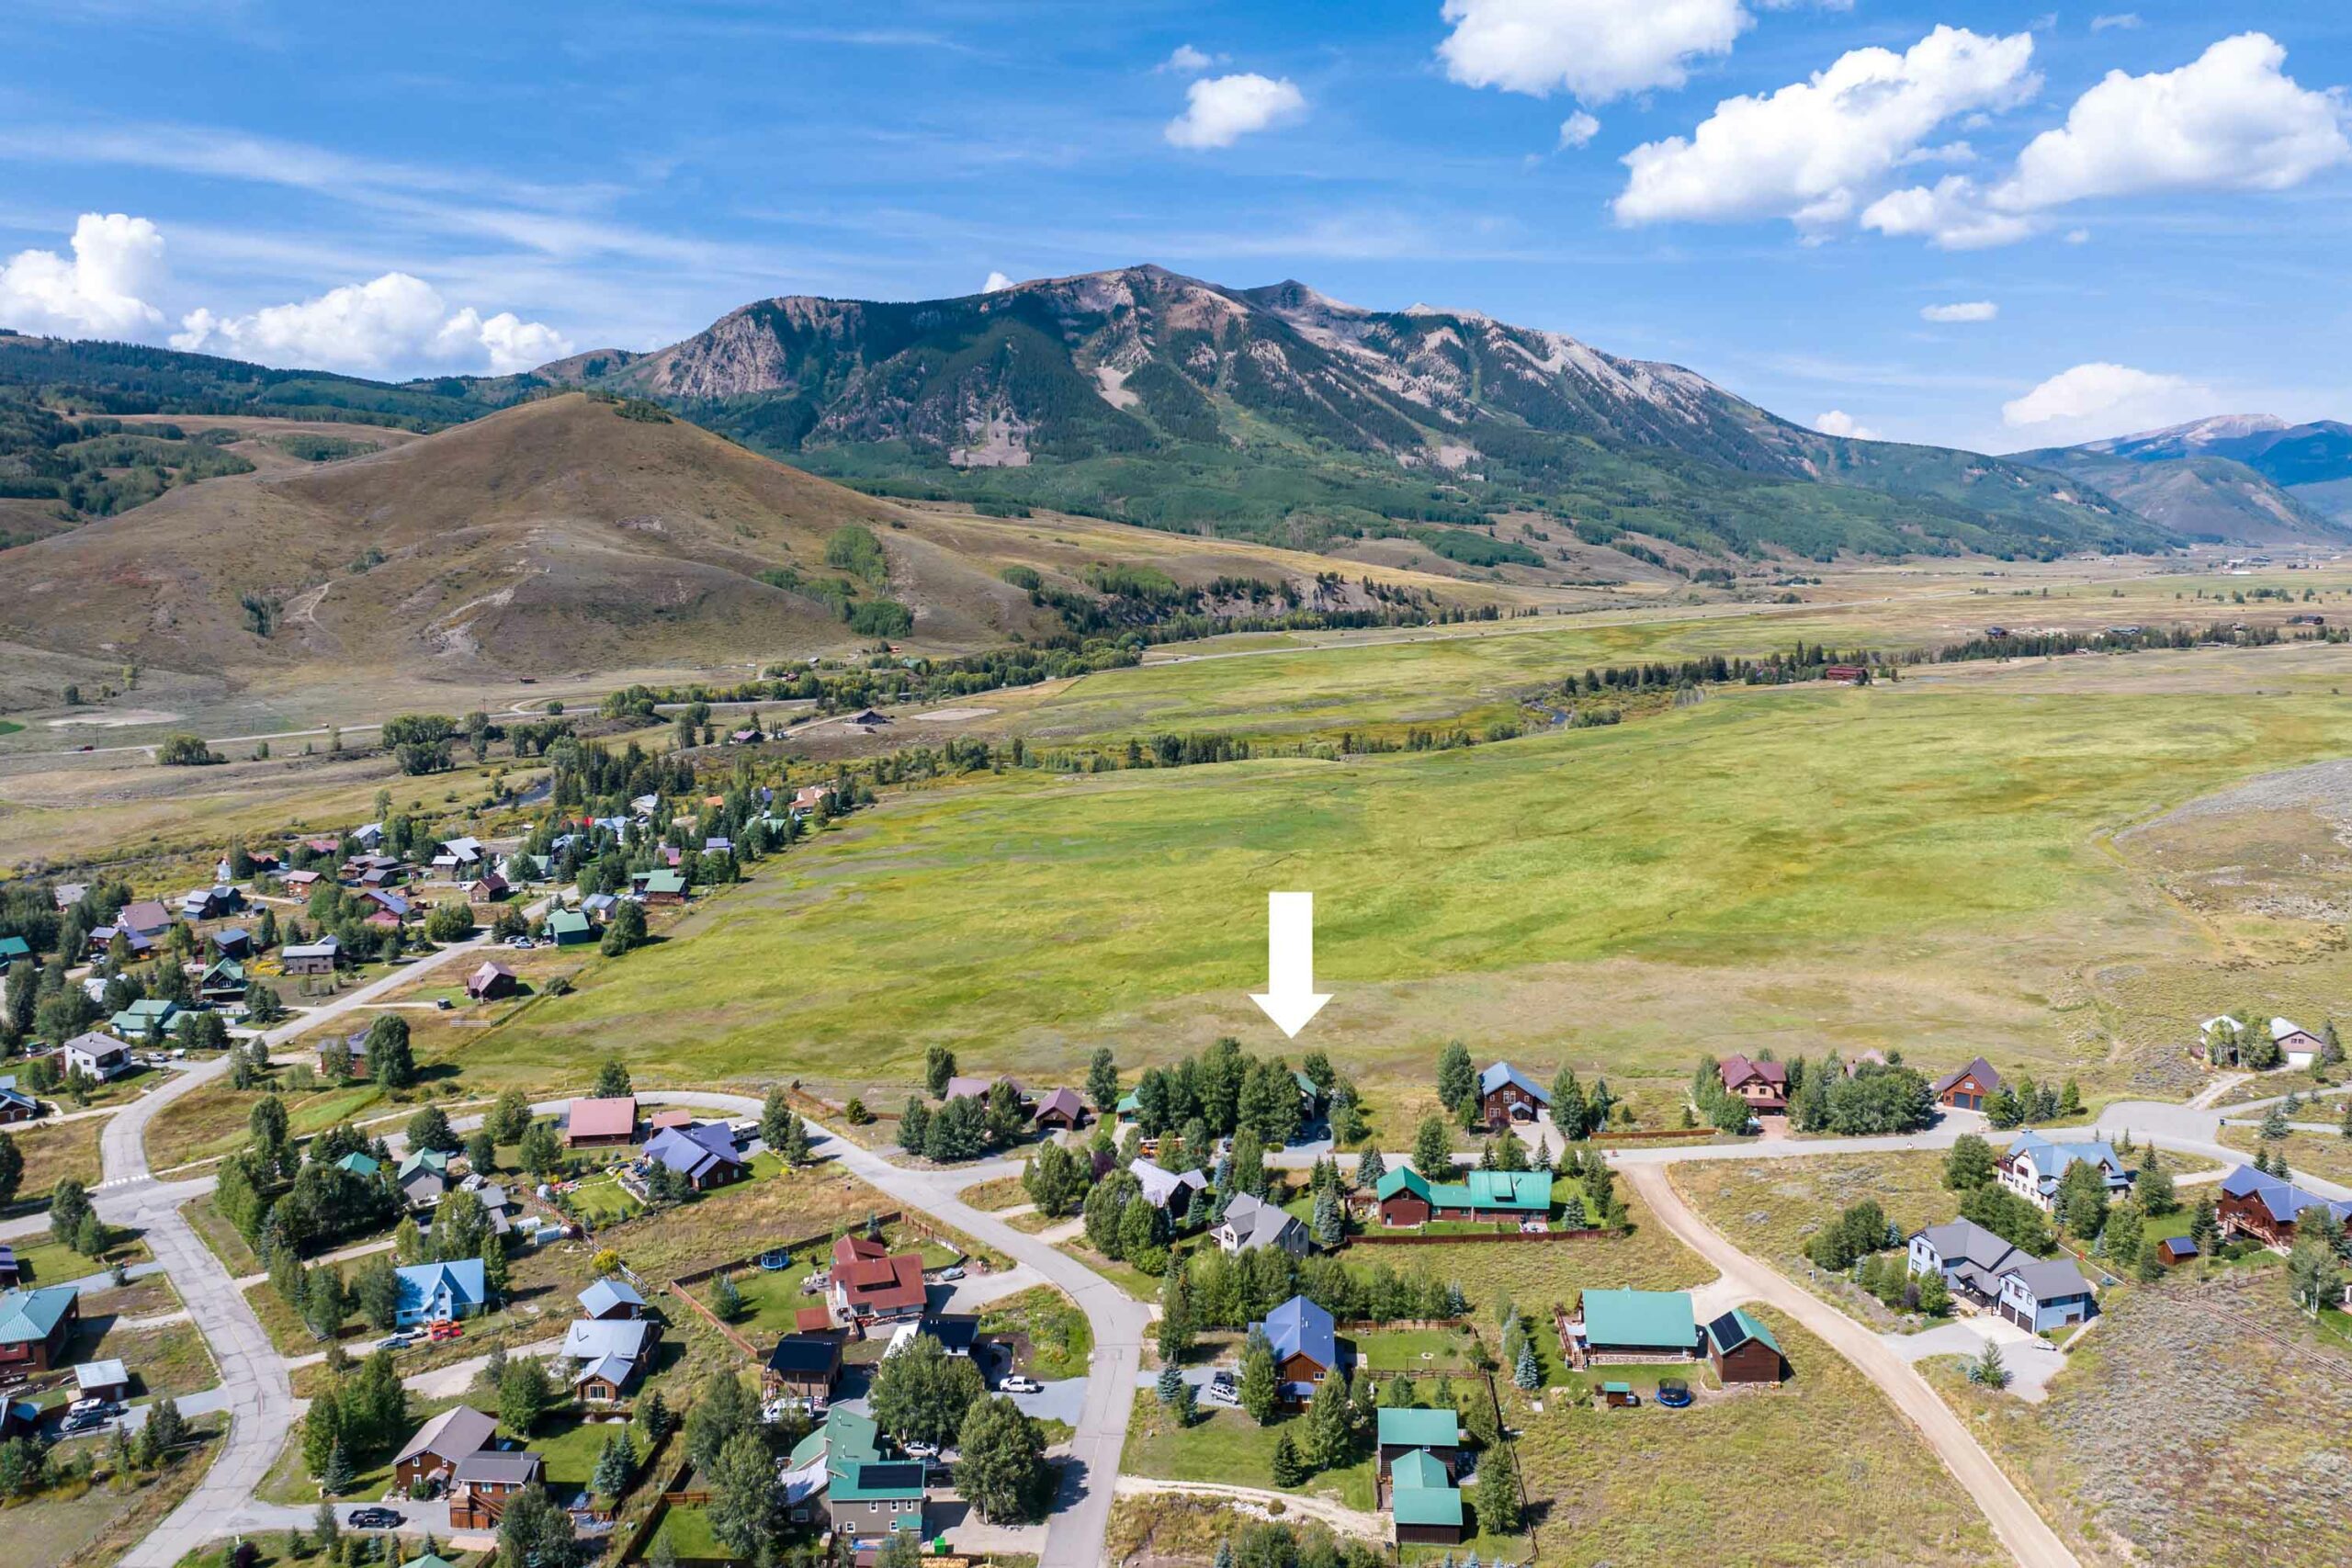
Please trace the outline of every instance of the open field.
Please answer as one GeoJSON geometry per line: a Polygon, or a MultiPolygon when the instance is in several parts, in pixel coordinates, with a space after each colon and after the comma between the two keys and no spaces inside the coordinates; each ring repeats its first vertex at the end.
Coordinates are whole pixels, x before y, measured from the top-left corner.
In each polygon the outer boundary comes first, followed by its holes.
{"type": "Polygon", "coordinates": [[[1892,1152],[1748,1162],[1693,1162],[1668,1168],[1673,1187],[1732,1243],[1878,1327],[1889,1326],[1893,1317],[1841,1280],[1823,1279],[1803,1254],[1808,1239],[1851,1204],[1871,1198],[1904,1235],[1955,1217],[1961,1195],[1942,1186],[1943,1154],[1932,1152],[1892,1152]]]}
{"type": "Polygon", "coordinates": [[[101,1173],[100,1143],[105,1118],[92,1118],[42,1128],[36,1124],[7,1129],[23,1158],[22,1180],[17,1195],[19,1202],[43,1202],[58,1179],[74,1178],[87,1186],[96,1182],[101,1173]]]}
{"type": "Polygon", "coordinates": [[[1979,1564],[2000,1555],[1993,1537],[1973,1505],[1886,1400],[1818,1340],[1769,1311],[1763,1314],[1790,1358],[1796,1377],[1781,1390],[1758,1388],[1710,1396],[1687,1409],[1600,1410],[1589,1403],[1548,1398],[1539,1414],[1514,1389],[1505,1392],[1522,1478],[1535,1505],[1540,1563],[1705,1562],[1725,1564],[1979,1564]]]}
{"type": "MultiPolygon", "coordinates": [[[[2339,1183],[2352,1185],[2352,1143],[2335,1134],[2292,1131],[2275,1146],[2284,1155],[2291,1169],[2339,1183]]],[[[2221,1140],[2230,1147],[2244,1149],[2250,1157],[2261,1145],[2258,1127],[2225,1126],[2221,1140]]],[[[2307,1110],[2301,1120],[2320,1120],[2319,1114],[2307,1110]]]]}
{"type": "MultiPolygon", "coordinates": [[[[60,1487],[10,1506],[4,1515],[11,1560],[45,1568],[74,1568],[114,1561],[198,1483],[215,1456],[221,1422],[215,1416],[190,1423],[198,1442],[181,1450],[166,1467],[139,1477],[129,1491],[118,1491],[110,1479],[60,1487]]],[[[96,1458],[105,1464],[97,1445],[85,1443],[96,1458]]]]}
{"type": "MultiPolygon", "coordinates": [[[[1269,1473],[1274,1446],[1286,1431],[1295,1444],[1304,1443],[1304,1414],[1292,1413],[1262,1427],[1242,1410],[1205,1405],[1191,1427],[1179,1427],[1172,1413],[1159,1404],[1152,1391],[1138,1391],[1119,1471],[1123,1473],[1169,1480],[1218,1483],[1255,1487],[1272,1487],[1269,1473]]],[[[1329,1497],[1358,1510],[1370,1512],[1374,1505],[1374,1466],[1368,1456],[1348,1466],[1311,1474],[1296,1492],[1329,1497]]]]}
{"type": "Polygon", "coordinates": [[[2288,1306],[2279,1275],[2272,1271],[2195,1283],[2175,1280],[2125,1294],[2073,1353],[2039,1406],[1972,1389],[1952,1362],[1930,1363],[1928,1374],[2086,1563],[2188,1565],[2222,1562],[2319,1564],[2352,1558],[2352,1517],[2342,1506],[2341,1437],[2352,1416],[2352,1362],[2343,1339],[2323,1338],[2288,1306]]]}
{"type": "MultiPolygon", "coordinates": [[[[1449,1034],[1545,1065],[1564,1030],[1611,1074],[1680,1076],[1696,1049],[1800,1052],[1897,1045],[1923,1066],[1985,1053],[2005,1069],[2080,1077],[2086,1092],[2160,1089],[2187,1074],[2178,1032],[2218,990],[2206,966],[2231,952],[2226,936],[2165,899],[2100,835],[2258,772],[2321,758],[2352,742],[2352,711],[2324,696],[2046,695],[2011,689],[1997,674],[1960,682],[1744,691],[1637,723],[1443,753],[1238,764],[1050,779],[1027,773],[897,799],[770,864],[752,884],[696,906],[655,949],[584,971],[576,994],[538,1003],[473,1042],[468,1067],[550,1077],[623,1039],[648,1082],[752,1082],[785,1074],[911,1073],[927,1043],[1046,1081],[1072,1072],[1101,1038],[1144,1040],[1168,1055],[1230,1032],[1263,1049],[1278,1044],[1244,993],[1263,976],[1263,889],[1306,879],[1318,889],[1317,977],[1337,998],[1315,1025],[1317,1043],[1359,1079],[1419,1078],[1449,1034]]],[[[2319,954],[2312,979],[2352,968],[2345,956],[2319,954]]]]}

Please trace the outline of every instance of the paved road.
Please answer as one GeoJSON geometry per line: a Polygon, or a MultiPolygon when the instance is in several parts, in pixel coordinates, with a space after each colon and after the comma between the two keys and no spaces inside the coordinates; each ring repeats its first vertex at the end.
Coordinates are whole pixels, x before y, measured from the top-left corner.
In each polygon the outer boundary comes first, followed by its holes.
{"type": "MultiPolygon", "coordinates": [[[[120,1560],[121,1568],[171,1568],[180,1558],[221,1534],[287,1526],[289,1511],[254,1502],[254,1493],[275,1463],[298,1413],[288,1369],[232,1275],[177,1211],[177,1205],[210,1186],[210,1180],[166,1184],[152,1178],[143,1142],[147,1124],[162,1107],[227,1072],[226,1057],[182,1073],[175,1081],[125,1108],[101,1135],[105,1179],[94,1192],[94,1202],[107,1221],[140,1229],[204,1335],[221,1378],[220,1392],[230,1416],[230,1429],[207,1474],[189,1496],[120,1560]]],[[[447,964],[487,945],[487,937],[427,954],[378,980],[312,1010],[262,1036],[274,1048],[342,1017],[422,973],[447,964]]]]}
{"type": "Polygon", "coordinates": [[[2023,1568],[2080,1568],[2076,1558],[1970,1433],[1952,1410],[1902,1356],[1860,1324],[1733,1246],[1682,1201],[1658,1161],[1629,1165],[1627,1179],[1670,1233],[1716,1267],[1747,1295],[1791,1316],[1837,1351],[1883,1391],[1979,1506],[1996,1535],[2023,1568]]]}
{"type": "MultiPolygon", "coordinates": [[[[1132,1412],[1134,1387],[1152,1310],[1044,1239],[1012,1228],[993,1213],[974,1209],[958,1196],[962,1188],[1013,1170],[1009,1161],[943,1171],[904,1168],[811,1122],[812,1146],[868,1183],[1027,1267],[1069,1295],[1089,1316],[1095,1345],[1059,1498],[1049,1521],[1039,1568],[1094,1568],[1100,1563],[1122,1448],[1132,1412]]],[[[641,1092],[639,1101],[686,1105],[735,1116],[757,1116],[761,1102],[747,1097],[695,1091],[641,1092]]]]}

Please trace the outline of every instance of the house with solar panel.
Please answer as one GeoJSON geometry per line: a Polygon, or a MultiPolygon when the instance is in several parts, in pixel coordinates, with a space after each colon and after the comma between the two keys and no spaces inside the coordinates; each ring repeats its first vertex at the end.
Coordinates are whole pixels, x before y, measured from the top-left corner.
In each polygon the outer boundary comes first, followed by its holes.
{"type": "Polygon", "coordinates": [[[1553,1178],[1550,1172],[1471,1169],[1458,1181],[1432,1181],[1411,1168],[1400,1166],[1385,1173],[1374,1190],[1383,1226],[1412,1226],[1433,1221],[1524,1221],[1547,1219],[1552,1209],[1553,1178]]]}
{"type": "Polygon", "coordinates": [[[1743,1308],[1735,1308],[1708,1322],[1703,1332],[1707,1354],[1719,1382],[1726,1385],[1736,1383],[1781,1383],[1789,1374],[1788,1363],[1770,1327],[1743,1308]]]}
{"type": "Polygon", "coordinates": [[[925,1465],[919,1460],[885,1455],[883,1438],[874,1420],[835,1404],[821,1424],[791,1452],[781,1475],[788,1516],[796,1523],[827,1522],[836,1534],[855,1543],[881,1541],[902,1530],[920,1540],[925,1532],[925,1465]]]}
{"type": "Polygon", "coordinates": [[[1503,1131],[1514,1122],[1535,1122],[1551,1103],[1548,1092],[1507,1061],[1497,1061],[1481,1073],[1478,1088],[1481,1118],[1490,1131],[1503,1131]]]}

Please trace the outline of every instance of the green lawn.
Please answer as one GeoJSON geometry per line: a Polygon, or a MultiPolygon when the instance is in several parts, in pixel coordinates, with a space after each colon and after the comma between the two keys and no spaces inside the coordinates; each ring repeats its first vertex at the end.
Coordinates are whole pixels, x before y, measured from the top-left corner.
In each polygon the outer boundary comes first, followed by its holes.
{"type": "Polygon", "coordinates": [[[622,1189],[615,1177],[605,1175],[585,1179],[562,1198],[567,1211],[599,1230],[634,1217],[643,1212],[643,1206],[622,1189]]]}
{"type": "Polygon", "coordinates": [[[1085,1375],[1092,1346],[1091,1324],[1082,1311],[1053,1286],[1038,1286],[992,1304],[981,1314],[980,1331],[987,1335],[1023,1336],[1029,1348],[1017,1369],[1041,1379],[1055,1380],[1085,1375]]]}
{"type": "MultiPolygon", "coordinates": [[[[1139,1391],[1120,1467],[1121,1472],[1163,1479],[1226,1483],[1271,1489],[1270,1470],[1274,1446],[1284,1431],[1291,1430],[1295,1445],[1303,1438],[1302,1417],[1293,1415],[1262,1427],[1242,1411],[1205,1408],[1190,1427],[1181,1427],[1150,1391],[1139,1391]]],[[[1331,1498],[1367,1513],[1374,1508],[1374,1467],[1368,1457],[1340,1470],[1314,1474],[1297,1491],[1331,1498]]]]}
{"type": "Polygon", "coordinates": [[[573,1492],[587,1486],[606,1443],[618,1426],[584,1421],[575,1415],[567,1414],[544,1417],[528,1436],[527,1448],[544,1456],[549,1495],[565,1499],[573,1492]]]}
{"type": "Polygon", "coordinates": [[[1417,1373],[1460,1370],[1469,1367],[1477,1348],[1475,1334],[1452,1329],[1392,1329],[1350,1335],[1358,1355],[1378,1373],[1401,1372],[1417,1373]]]}
{"type": "Polygon", "coordinates": [[[2204,938],[2092,841],[2095,833],[2245,776],[2352,747],[2352,712],[2321,694],[2253,702],[2208,692],[2041,694],[1986,678],[1846,691],[1745,690],[1644,721],[1455,751],[1046,777],[1029,772],[898,798],[765,866],[749,885],[702,906],[657,947],[584,975],[578,994],[483,1033],[471,1056],[554,1076],[624,1037],[642,1080],[713,1085],[768,1073],[779,1034],[793,1039],[797,1070],[845,1077],[911,1077],[928,1043],[1042,1079],[1070,1074],[1105,1035],[1142,1036],[1168,1057],[1224,1032],[1278,1048],[1244,991],[1264,959],[1264,889],[1290,865],[1311,864],[1318,887],[1317,976],[1337,998],[1316,1026],[1358,1075],[1424,1077],[1432,1043],[1456,1032],[1548,1073],[1564,1025],[1614,1075],[1685,1073],[1697,1046],[1819,1050],[1898,1043],[1923,1065],[1988,1053],[2004,1067],[2077,1074],[2088,1093],[2128,1076],[2131,1054],[2080,1048],[2049,1009],[2080,963],[2205,962],[2204,938]]]}
{"type": "Polygon", "coordinates": [[[59,1284],[106,1272],[114,1262],[131,1264],[149,1260],[153,1255],[136,1233],[117,1228],[114,1241],[98,1258],[88,1258],[51,1240],[15,1244],[17,1258],[27,1284],[59,1284]]]}

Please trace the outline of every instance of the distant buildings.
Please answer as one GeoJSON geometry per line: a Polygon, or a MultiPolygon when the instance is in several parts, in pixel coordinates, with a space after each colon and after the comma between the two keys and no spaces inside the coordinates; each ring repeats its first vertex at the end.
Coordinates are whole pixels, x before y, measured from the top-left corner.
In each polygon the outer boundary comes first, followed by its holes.
{"type": "Polygon", "coordinates": [[[1549,1093],[1508,1062],[1497,1061],[1482,1072],[1478,1086],[1481,1118],[1490,1131],[1500,1131],[1515,1122],[1532,1122],[1551,1105],[1549,1093]]]}
{"type": "Polygon", "coordinates": [[[2058,1189],[2069,1167],[2080,1160],[2098,1167],[2110,1197],[2128,1192],[2132,1178],[2110,1145],[2103,1141],[2058,1144],[2033,1131],[2021,1132],[1996,1162],[1996,1177],[2002,1186],[2048,1213],[2054,1209],[2058,1189]]]}
{"type": "Polygon", "coordinates": [[[1984,1109],[1986,1100],[2002,1088],[2002,1077],[1984,1058],[1978,1056],[1962,1068],[1936,1078],[1930,1086],[1931,1092],[1938,1102],[1947,1108],[1980,1111],[1984,1109]]]}

